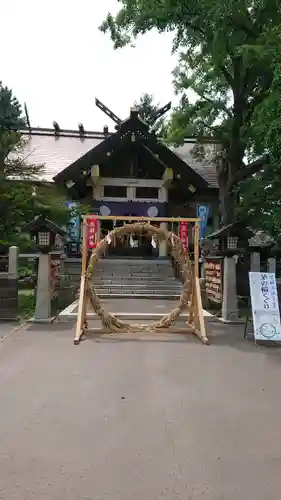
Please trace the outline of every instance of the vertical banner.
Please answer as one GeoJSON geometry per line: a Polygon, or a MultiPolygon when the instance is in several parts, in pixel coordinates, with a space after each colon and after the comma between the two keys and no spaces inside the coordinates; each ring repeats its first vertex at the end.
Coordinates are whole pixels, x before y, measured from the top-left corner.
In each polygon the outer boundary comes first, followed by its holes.
{"type": "Polygon", "coordinates": [[[79,243],[80,235],[80,217],[77,213],[78,204],[74,202],[67,202],[67,205],[70,210],[70,217],[67,230],[68,236],[68,241],[71,242],[79,243]]]}
{"type": "Polygon", "coordinates": [[[201,219],[200,220],[199,239],[200,239],[204,238],[206,231],[208,219],[210,211],[210,205],[197,205],[196,210],[196,216],[201,219]]]}
{"type": "Polygon", "coordinates": [[[183,242],[185,249],[188,249],[189,242],[188,239],[188,222],[184,221],[180,221],[179,226],[179,237],[182,242],[183,242]]]}
{"type": "Polygon", "coordinates": [[[93,216],[88,216],[87,219],[87,248],[90,249],[95,249],[97,245],[98,241],[99,227],[99,223],[97,218],[93,216]]]}

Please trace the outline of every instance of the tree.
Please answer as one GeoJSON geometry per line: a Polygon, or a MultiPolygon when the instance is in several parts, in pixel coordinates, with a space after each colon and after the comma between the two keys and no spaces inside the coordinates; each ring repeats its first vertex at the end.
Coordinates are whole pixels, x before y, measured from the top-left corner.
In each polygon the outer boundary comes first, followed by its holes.
{"type": "MultiPolygon", "coordinates": [[[[255,176],[246,180],[240,187],[240,193],[243,199],[240,209],[243,215],[248,212],[252,215],[253,224],[260,227],[269,233],[281,244],[281,203],[280,199],[281,183],[281,141],[280,137],[281,123],[281,80],[280,57],[280,45],[273,43],[267,46],[268,60],[272,61],[273,74],[273,78],[270,91],[253,113],[251,141],[251,148],[255,155],[261,158],[261,169],[255,176]]],[[[276,26],[273,31],[273,37],[281,39],[281,26],[276,26]]]]}
{"type": "Polygon", "coordinates": [[[24,147],[24,140],[20,132],[25,125],[25,121],[22,115],[21,107],[18,101],[10,90],[0,82],[0,245],[15,244],[23,245],[22,227],[36,215],[42,214],[48,216],[56,222],[61,223],[66,223],[68,219],[68,210],[63,206],[64,198],[54,189],[50,189],[41,185],[35,191],[35,184],[38,184],[38,177],[44,166],[31,165],[23,155],[24,147]]]}
{"type": "Polygon", "coordinates": [[[153,130],[160,135],[163,135],[165,127],[165,118],[163,117],[156,119],[156,113],[160,107],[160,103],[154,104],[153,100],[153,96],[145,92],[140,98],[139,102],[135,102],[134,105],[139,111],[139,116],[148,124],[153,127],[153,130]]]}
{"type": "Polygon", "coordinates": [[[280,43],[276,29],[281,25],[281,3],[276,0],[158,0],[122,0],[123,7],[114,18],[110,13],[101,27],[102,32],[109,32],[116,48],[122,47],[138,36],[156,27],[159,32],[174,31],[174,50],[180,51],[179,64],[175,72],[175,87],[182,95],[180,104],[174,113],[169,127],[171,139],[175,142],[181,142],[184,136],[192,134],[197,136],[199,141],[207,138],[217,144],[215,161],[218,175],[221,217],[224,224],[230,223],[236,218],[240,200],[239,185],[261,169],[260,163],[248,166],[244,157],[251,158],[256,152],[256,141],[253,136],[255,115],[257,110],[269,95],[274,79],[272,48],[280,52],[280,43]],[[186,94],[190,90],[194,91],[196,98],[192,103],[186,94]]]}

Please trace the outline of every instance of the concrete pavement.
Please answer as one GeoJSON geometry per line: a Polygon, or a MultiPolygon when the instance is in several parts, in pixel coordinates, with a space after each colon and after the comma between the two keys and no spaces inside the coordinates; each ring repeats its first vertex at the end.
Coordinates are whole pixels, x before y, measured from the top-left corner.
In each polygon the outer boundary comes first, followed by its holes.
{"type": "Polygon", "coordinates": [[[26,324],[24,321],[0,321],[0,344],[4,341],[11,335],[12,335],[20,329],[24,328],[26,324]]]}
{"type": "Polygon", "coordinates": [[[242,329],[215,323],[210,326],[213,332],[211,346],[204,346],[194,337],[162,335],[157,340],[149,339],[137,341],[124,336],[115,340],[88,338],[76,347],[72,344],[74,334],[72,325],[34,325],[7,338],[0,350],[0,500],[51,500],[185,500],[201,498],[215,500],[278,500],[281,489],[281,401],[280,397],[281,363],[281,349],[257,347],[242,339],[242,329]]]}

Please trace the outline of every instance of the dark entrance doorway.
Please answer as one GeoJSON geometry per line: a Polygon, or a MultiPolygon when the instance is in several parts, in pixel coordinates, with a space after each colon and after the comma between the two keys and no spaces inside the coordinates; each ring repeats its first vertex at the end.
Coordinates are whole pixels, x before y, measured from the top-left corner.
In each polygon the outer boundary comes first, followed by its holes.
{"type": "MultiPolygon", "coordinates": [[[[115,246],[108,249],[108,255],[112,257],[127,257],[145,259],[154,258],[158,257],[158,249],[153,247],[152,243],[151,238],[144,235],[125,235],[123,243],[117,241],[115,246]]],[[[116,227],[119,227],[126,223],[130,223],[130,221],[123,222],[122,220],[118,220],[114,221],[109,220],[103,222],[101,230],[101,238],[105,237],[107,233],[116,227]]],[[[137,214],[130,213],[124,214],[124,216],[128,216],[137,217],[137,214]]]]}

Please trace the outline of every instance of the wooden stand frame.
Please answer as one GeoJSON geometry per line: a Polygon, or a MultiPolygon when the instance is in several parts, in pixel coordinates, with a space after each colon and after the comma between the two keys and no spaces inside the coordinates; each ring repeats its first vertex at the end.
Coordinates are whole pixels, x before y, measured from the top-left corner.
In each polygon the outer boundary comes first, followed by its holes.
{"type": "MultiPolygon", "coordinates": [[[[99,220],[116,220],[141,222],[145,222],[149,223],[154,222],[183,222],[194,223],[194,260],[192,282],[192,290],[190,299],[187,310],[189,311],[188,320],[184,329],[177,328],[157,329],[157,331],[165,331],[170,333],[174,332],[181,333],[194,333],[204,344],[208,344],[209,342],[206,332],[202,304],[199,277],[199,218],[142,218],[130,216],[125,217],[103,216],[95,216],[99,220]]],[[[82,266],[81,274],[80,289],[77,318],[76,330],[74,344],[78,345],[82,337],[88,331],[87,312],[87,308],[91,302],[89,299],[91,295],[87,275],[87,217],[94,217],[92,216],[85,216],[83,220],[82,266]]],[[[107,330],[103,329],[98,333],[111,333],[107,330]]]]}

